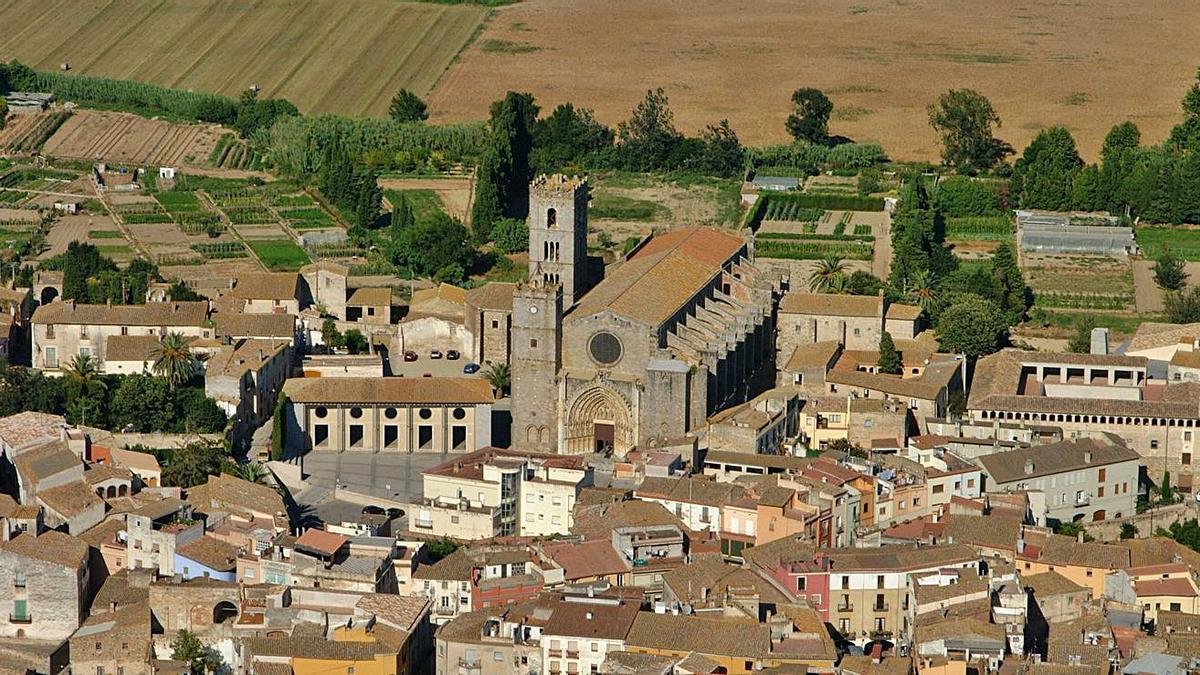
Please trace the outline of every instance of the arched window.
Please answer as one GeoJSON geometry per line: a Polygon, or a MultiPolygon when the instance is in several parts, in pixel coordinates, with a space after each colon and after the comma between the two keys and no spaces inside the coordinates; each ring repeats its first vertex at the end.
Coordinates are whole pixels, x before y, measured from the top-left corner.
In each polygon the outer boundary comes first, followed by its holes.
{"type": "Polygon", "coordinates": [[[556,209],[552,208],[548,208],[546,215],[546,219],[547,227],[552,228],[556,227],[557,223],[557,214],[556,209]]]}

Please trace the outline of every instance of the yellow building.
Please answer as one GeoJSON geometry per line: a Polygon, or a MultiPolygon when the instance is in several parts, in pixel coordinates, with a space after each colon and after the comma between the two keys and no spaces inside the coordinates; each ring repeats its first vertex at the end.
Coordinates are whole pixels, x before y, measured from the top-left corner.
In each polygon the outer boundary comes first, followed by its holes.
{"type": "Polygon", "coordinates": [[[1016,566],[1023,577],[1050,572],[1057,572],[1076,584],[1090,589],[1093,598],[1104,597],[1106,577],[1110,571],[1129,568],[1130,564],[1130,549],[1124,546],[1079,541],[1075,538],[1052,534],[1026,532],[1017,542],[1016,566]]]}
{"type": "Polygon", "coordinates": [[[1126,569],[1126,574],[1130,577],[1139,604],[1143,606],[1144,620],[1157,623],[1159,610],[1192,614],[1200,614],[1200,590],[1197,586],[1195,575],[1186,563],[1174,563],[1133,568],[1126,569]]]}

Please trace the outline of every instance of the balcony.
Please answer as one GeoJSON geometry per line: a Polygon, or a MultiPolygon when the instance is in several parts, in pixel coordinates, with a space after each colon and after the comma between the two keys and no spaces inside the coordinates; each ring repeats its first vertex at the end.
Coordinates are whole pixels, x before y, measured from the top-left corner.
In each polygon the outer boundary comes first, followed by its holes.
{"type": "Polygon", "coordinates": [[[550,658],[562,658],[563,652],[561,649],[549,649],[548,652],[550,658]]]}
{"type": "Polygon", "coordinates": [[[566,659],[579,659],[579,650],[568,650],[566,653],[566,659]]]}
{"type": "Polygon", "coordinates": [[[10,613],[9,618],[9,622],[13,624],[32,624],[32,613],[26,613],[21,615],[10,613]]]}
{"type": "Polygon", "coordinates": [[[1087,506],[1090,502],[1090,495],[1086,493],[1082,493],[1075,496],[1074,502],[1075,506],[1087,506]]]}
{"type": "Polygon", "coordinates": [[[413,526],[417,528],[430,529],[433,527],[433,523],[431,519],[418,519],[413,520],[413,526]]]}
{"type": "Polygon", "coordinates": [[[456,608],[452,606],[443,606],[439,605],[434,607],[433,612],[435,615],[446,616],[453,616],[456,612],[456,608]]]}
{"type": "Polygon", "coordinates": [[[887,612],[889,609],[889,604],[885,602],[886,603],[876,603],[872,605],[872,610],[875,612],[887,612]]]}
{"type": "Polygon", "coordinates": [[[854,606],[851,602],[837,605],[837,612],[854,612],[854,606]]]}

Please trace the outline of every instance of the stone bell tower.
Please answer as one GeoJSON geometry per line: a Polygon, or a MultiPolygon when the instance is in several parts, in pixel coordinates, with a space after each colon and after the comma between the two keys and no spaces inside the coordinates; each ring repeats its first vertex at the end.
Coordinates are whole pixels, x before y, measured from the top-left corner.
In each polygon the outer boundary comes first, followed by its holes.
{"type": "Polygon", "coordinates": [[[562,323],[564,302],[562,286],[535,277],[515,288],[513,296],[511,355],[512,431],[513,446],[519,449],[550,453],[557,452],[559,417],[558,394],[558,374],[561,364],[562,323]]]}
{"type": "Polygon", "coordinates": [[[587,246],[589,186],[586,178],[556,174],[537,176],[530,185],[529,223],[529,275],[531,280],[537,278],[544,282],[561,285],[564,307],[570,307],[586,292],[588,283],[587,246]]]}

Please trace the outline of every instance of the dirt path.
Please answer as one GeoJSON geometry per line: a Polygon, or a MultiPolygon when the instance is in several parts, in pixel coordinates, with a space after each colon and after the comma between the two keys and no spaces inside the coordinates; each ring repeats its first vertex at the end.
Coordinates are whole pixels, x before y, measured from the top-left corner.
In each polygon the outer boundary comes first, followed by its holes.
{"type": "Polygon", "coordinates": [[[874,253],[871,270],[872,274],[886,282],[890,273],[890,266],[892,258],[892,248],[890,230],[891,219],[888,213],[888,217],[881,222],[874,225],[873,230],[875,241],[874,253]]]}
{"type": "Polygon", "coordinates": [[[1141,314],[1151,314],[1163,311],[1162,291],[1156,285],[1153,272],[1154,262],[1147,260],[1137,260],[1132,263],[1135,289],[1135,301],[1137,312],[1141,314]]]}

